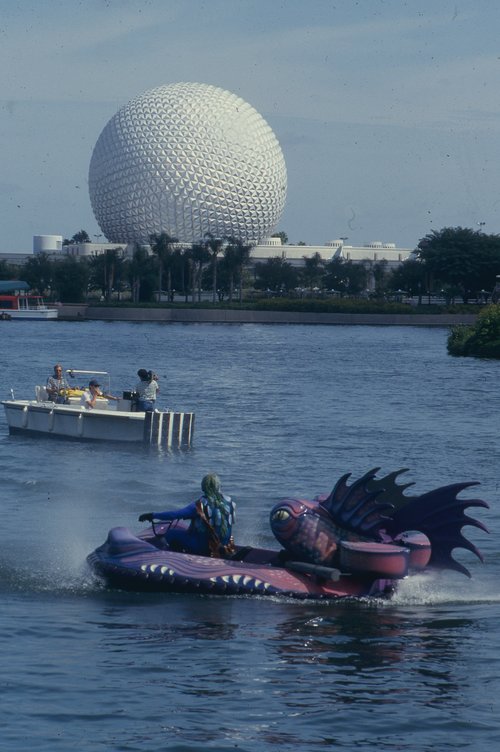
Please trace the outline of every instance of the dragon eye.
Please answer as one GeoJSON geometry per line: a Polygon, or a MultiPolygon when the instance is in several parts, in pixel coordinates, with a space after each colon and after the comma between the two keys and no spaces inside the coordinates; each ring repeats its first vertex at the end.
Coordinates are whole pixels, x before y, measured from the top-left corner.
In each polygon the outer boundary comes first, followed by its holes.
{"type": "Polygon", "coordinates": [[[284,509],[278,509],[273,515],[272,517],[273,521],[278,521],[276,522],[284,521],[288,520],[291,516],[289,512],[284,509]]]}

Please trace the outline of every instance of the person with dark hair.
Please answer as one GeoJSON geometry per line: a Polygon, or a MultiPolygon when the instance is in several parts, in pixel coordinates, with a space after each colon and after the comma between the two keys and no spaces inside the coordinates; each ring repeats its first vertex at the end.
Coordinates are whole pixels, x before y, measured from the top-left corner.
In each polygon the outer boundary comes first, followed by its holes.
{"type": "Polygon", "coordinates": [[[232,535],[232,529],[235,517],[236,506],[230,497],[223,495],[221,488],[221,482],[217,474],[211,473],[204,476],[201,485],[203,494],[195,501],[183,508],[171,511],[145,513],[139,516],[140,522],[157,520],[161,521],[190,520],[188,529],[171,526],[164,535],[165,541],[170,548],[188,553],[215,557],[219,558],[231,555],[235,550],[232,535]]]}
{"type": "Polygon", "coordinates": [[[139,369],[137,373],[140,379],[134,388],[137,395],[137,410],[139,411],[152,412],[155,408],[156,397],[159,390],[158,377],[152,371],[148,371],[145,369],[139,369]]]}
{"type": "Polygon", "coordinates": [[[84,390],[80,399],[80,405],[88,409],[92,409],[96,407],[97,399],[100,398],[102,399],[118,401],[120,399],[112,395],[101,392],[99,382],[95,379],[90,379],[88,389],[84,390]]]}

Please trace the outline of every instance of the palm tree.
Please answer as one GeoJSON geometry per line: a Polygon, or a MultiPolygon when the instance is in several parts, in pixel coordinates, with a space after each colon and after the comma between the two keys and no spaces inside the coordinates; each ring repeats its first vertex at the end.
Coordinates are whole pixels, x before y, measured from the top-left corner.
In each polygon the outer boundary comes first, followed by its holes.
{"type": "Polygon", "coordinates": [[[306,287],[320,287],[325,273],[324,263],[321,258],[320,254],[317,252],[309,257],[303,255],[304,265],[302,273],[302,278],[306,287]]]}
{"type": "Polygon", "coordinates": [[[205,243],[194,243],[186,252],[188,256],[191,268],[191,279],[192,299],[195,303],[195,289],[197,289],[198,301],[199,303],[201,300],[201,283],[203,267],[210,259],[210,255],[208,251],[205,243]]]}
{"type": "Polygon", "coordinates": [[[111,248],[100,254],[92,254],[89,260],[90,280],[93,287],[101,289],[106,301],[110,301],[115,284],[121,276],[123,261],[121,254],[121,250],[117,248],[111,248]]]}
{"type": "Polygon", "coordinates": [[[163,271],[167,270],[167,288],[169,301],[171,297],[171,268],[174,246],[178,242],[177,238],[170,236],[167,232],[163,232],[159,235],[155,234],[150,235],[150,243],[153,254],[157,256],[158,260],[158,303],[161,299],[163,271]]]}
{"type": "Polygon", "coordinates": [[[111,300],[113,290],[121,276],[121,266],[122,258],[120,249],[115,248],[111,249],[106,249],[104,256],[105,258],[105,264],[104,269],[106,284],[106,292],[105,294],[107,302],[111,300]]]}
{"type": "Polygon", "coordinates": [[[141,283],[145,277],[150,272],[151,262],[147,249],[137,243],[134,248],[132,259],[128,263],[128,272],[133,302],[138,303],[141,299],[141,283]]]}
{"type": "Polygon", "coordinates": [[[221,252],[224,244],[223,240],[215,237],[211,232],[207,232],[204,237],[205,239],[205,245],[210,255],[212,263],[212,301],[215,305],[217,298],[217,261],[219,253],[221,252]]]}
{"type": "Polygon", "coordinates": [[[243,272],[244,268],[248,263],[253,245],[249,244],[245,244],[240,239],[229,237],[226,239],[228,244],[224,250],[224,258],[229,276],[229,302],[232,302],[234,289],[234,278],[236,273],[239,284],[239,302],[242,303],[243,272]]]}

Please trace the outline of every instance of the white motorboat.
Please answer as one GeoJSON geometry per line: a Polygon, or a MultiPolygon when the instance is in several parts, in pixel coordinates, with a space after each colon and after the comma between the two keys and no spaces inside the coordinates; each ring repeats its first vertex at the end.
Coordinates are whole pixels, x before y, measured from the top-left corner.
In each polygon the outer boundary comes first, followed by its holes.
{"type": "Polygon", "coordinates": [[[47,306],[41,296],[37,295],[15,294],[17,295],[0,295],[0,318],[8,320],[56,320],[58,317],[58,308],[47,306]]]}
{"type": "MultiPolygon", "coordinates": [[[[65,390],[66,404],[59,404],[49,400],[45,386],[35,386],[35,400],[16,399],[13,393],[11,399],[2,401],[11,434],[27,434],[79,440],[92,440],[112,442],[138,442],[170,448],[189,448],[192,444],[195,413],[176,412],[171,410],[147,412],[136,411],[133,392],[123,392],[123,396],[113,401],[103,396],[98,398],[94,409],[88,409],[80,403],[83,390],[77,387],[65,390]]],[[[72,376],[83,375],[87,376],[87,382],[90,375],[110,378],[107,371],[85,371],[70,369],[66,372],[72,376]]]]}

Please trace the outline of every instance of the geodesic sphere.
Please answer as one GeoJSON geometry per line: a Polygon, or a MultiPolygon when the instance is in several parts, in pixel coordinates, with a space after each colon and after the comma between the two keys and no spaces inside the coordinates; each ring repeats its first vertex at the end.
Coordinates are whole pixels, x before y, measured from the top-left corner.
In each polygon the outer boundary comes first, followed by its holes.
{"type": "Polygon", "coordinates": [[[105,126],[94,148],[89,169],[89,194],[96,220],[109,242],[148,244],[151,234],[167,233],[182,242],[191,243],[202,240],[207,231],[217,238],[232,236],[246,242],[257,242],[271,233],[279,220],[285,204],[287,180],[284,158],[279,144],[271,128],[256,110],[236,95],[212,85],[190,83],[177,83],[148,90],[121,108],[105,126]]]}

